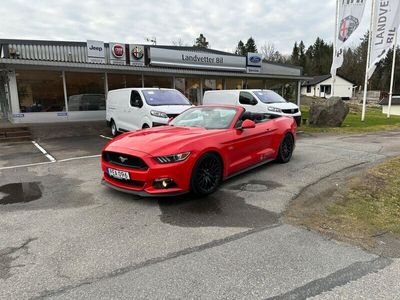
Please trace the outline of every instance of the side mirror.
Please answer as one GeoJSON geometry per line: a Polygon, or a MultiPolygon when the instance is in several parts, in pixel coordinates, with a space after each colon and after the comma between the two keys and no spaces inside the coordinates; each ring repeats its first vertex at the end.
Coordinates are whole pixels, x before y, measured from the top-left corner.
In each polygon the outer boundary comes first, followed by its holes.
{"type": "Polygon", "coordinates": [[[255,122],[251,120],[247,119],[244,121],[243,122],[241,128],[244,129],[255,128],[256,126],[255,122]]]}
{"type": "Polygon", "coordinates": [[[175,118],[171,117],[169,118],[167,123],[169,124],[169,123],[175,118]]]}

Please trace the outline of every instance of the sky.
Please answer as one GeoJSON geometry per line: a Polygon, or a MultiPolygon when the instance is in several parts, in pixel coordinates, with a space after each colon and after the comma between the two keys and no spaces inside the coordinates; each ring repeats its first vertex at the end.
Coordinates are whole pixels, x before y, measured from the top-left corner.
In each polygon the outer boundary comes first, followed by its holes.
{"type": "MultiPolygon", "coordinates": [[[[196,37],[202,32],[209,42],[211,48],[230,52],[234,50],[239,40],[245,41],[252,35],[259,49],[264,43],[272,43],[281,53],[290,54],[295,41],[303,40],[307,46],[313,43],[318,36],[329,42],[333,41],[335,17],[335,0],[248,0],[244,1],[230,0],[161,0],[143,1],[121,0],[117,1],[97,0],[83,0],[79,1],[65,0],[2,0],[0,7],[0,38],[25,39],[61,40],[74,41],[99,40],[107,42],[132,43],[146,44],[146,38],[156,38],[158,44],[169,45],[174,41],[182,40],[186,44],[193,45],[196,37]]],[[[367,30],[368,21],[364,20],[361,25],[366,30],[353,37],[353,44],[357,44],[362,33],[367,30]]]]}

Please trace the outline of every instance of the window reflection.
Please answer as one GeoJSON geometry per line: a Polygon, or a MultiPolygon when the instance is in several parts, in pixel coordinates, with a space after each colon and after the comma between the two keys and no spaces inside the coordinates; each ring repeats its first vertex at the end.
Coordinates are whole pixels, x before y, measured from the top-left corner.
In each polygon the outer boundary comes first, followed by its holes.
{"type": "Polygon", "coordinates": [[[68,101],[68,111],[90,111],[105,110],[104,78],[104,74],[102,73],[67,72],[66,75],[66,81],[68,101]]]}
{"type": "Polygon", "coordinates": [[[54,71],[30,70],[16,70],[17,87],[20,107],[20,111],[24,113],[35,112],[48,112],[65,111],[65,104],[63,88],[62,72],[54,71]]]}

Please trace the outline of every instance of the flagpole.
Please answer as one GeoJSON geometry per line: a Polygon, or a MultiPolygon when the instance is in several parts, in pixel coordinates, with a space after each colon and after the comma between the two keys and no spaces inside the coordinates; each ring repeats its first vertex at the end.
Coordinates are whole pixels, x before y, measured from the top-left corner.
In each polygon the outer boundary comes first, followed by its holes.
{"type": "MultiPolygon", "coordinates": [[[[338,27],[339,9],[339,5],[340,5],[339,1],[341,0],[337,0],[336,3],[336,8],[335,27],[335,33],[333,47],[333,62],[335,58],[336,57],[337,45],[338,27]]],[[[332,93],[333,98],[334,96],[335,87],[336,77],[336,73],[335,71],[335,75],[333,78],[332,93]]]]}
{"type": "Polygon", "coordinates": [[[395,69],[396,60],[397,42],[398,30],[396,27],[396,33],[394,39],[393,56],[392,69],[390,87],[389,98],[388,107],[387,118],[390,118],[391,109],[393,92],[394,79],[395,69]]]}
{"type": "Polygon", "coordinates": [[[371,15],[370,28],[368,42],[367,60],[366,65],[365,79],[364,86],[363,103],[361,121],[363,122],[365,121],[366,105],[367,96],[368,80],[368,72],[370,64],[371,44],[373,31],[373,27],[375,16],[375,0],[372,0],[372,11],[371,15]]]}

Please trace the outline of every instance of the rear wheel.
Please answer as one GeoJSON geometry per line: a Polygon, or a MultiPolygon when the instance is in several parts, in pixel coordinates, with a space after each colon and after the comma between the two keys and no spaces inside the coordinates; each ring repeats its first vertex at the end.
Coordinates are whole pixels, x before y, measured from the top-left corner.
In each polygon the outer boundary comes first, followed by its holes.
{"type": "Polygon", "coordinates": [[[118,135],[118,132],[117,127],[113,119],[111,122],[111,132],[113,137],[114,135],[114,137],[118,135]]]}
{"type": "Polygon", "coordinates": [[[277,156],[277,161],[281,163],[286,163],[290,161],[294,148],[294,140],[292,135],[293,134],[287,133],[284,137],[279,148],[278,157],[277,156]]]}
{"type": "Polygon", "coordinates": [[[212,153],[206,153],[198,159],[193,169],[191,179],[191,191],[199,195],[207,195],[212,193],[216,191],[221,182],[222,178],[222,163],[220,159],[216,154],[212,153]]]}

